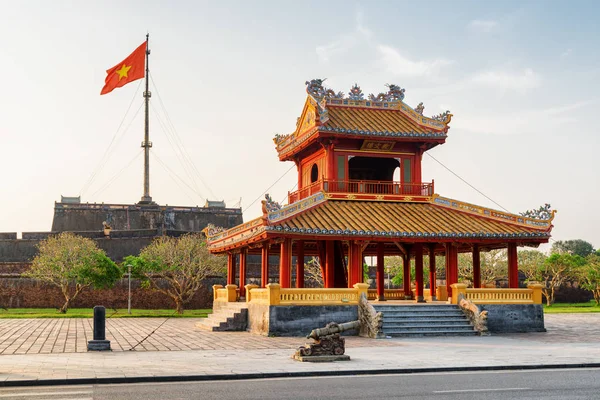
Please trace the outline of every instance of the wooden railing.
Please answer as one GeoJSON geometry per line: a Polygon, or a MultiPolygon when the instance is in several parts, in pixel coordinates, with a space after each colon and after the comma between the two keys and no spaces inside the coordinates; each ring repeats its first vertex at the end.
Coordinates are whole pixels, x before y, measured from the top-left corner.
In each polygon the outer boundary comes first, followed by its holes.
{"type": "Polygon", "coordinates": [[[247,293],[247,301],[251,303],[270,305],[347,305],[357,305],[362,293],[367,294],[368,284],[359,283],[354,285],[354,288],[281,288],[280,284],[272,283],[267,285],[267,288],[246,287],[247,293]]]}
{"type": "Polygon", "coordinates": [[[432,196],[434,193],[434,182],[428,183],[405,183],[389,181],[377,181],[345,180],[341,181],[324,179],[316,182],[308,186],[294,192],[288,193],[288,202],[289,204],[312,195],[320,191],[331,193],[371,194],[382,195],[415,196],[432,196]]]}
{"type": "MultiPolygon", "coordinates": [[[[403,289],[384,289],[384,298],[387,300],[404,300],[404,298],[405,294],[403,289]]],[[[368,298],[369,300],[373,300],[377,299],[377,290],[375,289],[369,289],[368,292],[368,298]]]]}
{"type": "Polygon", "coordinates": [[[527,289],[487,288],[469,288],[464,284],[452,284],[452,304],[458,304],[458,298],[460,293],[468,300],[476,304],[541,304],[542,300],[542,290],[543,286],[539,284],[530,284],[527,289]]]}

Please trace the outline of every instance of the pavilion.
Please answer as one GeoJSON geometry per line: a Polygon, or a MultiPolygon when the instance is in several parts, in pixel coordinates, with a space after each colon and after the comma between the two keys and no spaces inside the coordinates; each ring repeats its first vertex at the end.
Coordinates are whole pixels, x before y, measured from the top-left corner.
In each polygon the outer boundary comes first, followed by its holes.
{"type": "Polygon", "coordinates": [[[205,231],[211,253],[228,255],[228,287],[236,290],[235,302],[239,297],[250,299],[249,289],[258,296],[268,284],[269,255],[279,255],[279,288],[289,294],[280,298],[300,302],[304,297],[292,294],[304,288],[304,268],[307,257],[319,257],[324,283],[323,290],[352,289],[362,290],[364,256],[375,256],[377,261],[376,290],[372,295],[379,300],[405,298],[421,302],[452,297],[452,285],[458,283],[458,252],[470,252],[473,258],[473,289],[480,288],[480,251],[507,248],[509,290],[519,288],[517,246],[536,246],[549,240],[555,211],[550,210],[549,205],[523,215],[512,214],[444,197],[434,191],[434,182],[423,182],[421,165],[424,152],[446,142],[452,115],[449,111],[432,117],[425,117],[423,102],[413,108],[404,103],[405,90],[395,85],[387,85],[389,91],[366,97],[358,85],[353,86],[348,95],[325,88],[321,79],[307,82],[307,98],[293,134],[275,136],[274,140],[280,161],[294,161],[298,170],[297,190],[288,194],[288,205],[282,206],[268,198],[263,201],[263,216],[229,229],[209,226],[205,231]],[[404,262],[404,289],[396,292],[384,290],[384,256],[400,255],[404,262]],[[436,289],[435,257],[430,257],[429,290],[424,291],[423,254],[446,256],[446,286],[436,289]],[[246,259],[248,254],[260,254],[262,258],[261,288],[246,284],[246,259]],[[410,259],[415,261],[415,277],[410,277],[410,259]],[[295,288],[291,287],[293,266],[296,270],[295,288]],[[414,280],[414,293],[410,286],[414,280]]]}

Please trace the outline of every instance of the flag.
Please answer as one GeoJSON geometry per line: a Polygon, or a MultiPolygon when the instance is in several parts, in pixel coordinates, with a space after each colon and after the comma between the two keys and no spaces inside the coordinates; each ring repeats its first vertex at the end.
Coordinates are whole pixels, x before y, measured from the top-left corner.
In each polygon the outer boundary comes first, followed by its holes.
{"type": "Polygon", "coordinates": [[[113,67],[106,71],[108,76],[105,79],[105,84],[100,94],[102,95],[109,93],[116,88],[136,80],[144,78],[145,74],[145,59],[147,42],[144,42],[125,59],[113,67]]]}

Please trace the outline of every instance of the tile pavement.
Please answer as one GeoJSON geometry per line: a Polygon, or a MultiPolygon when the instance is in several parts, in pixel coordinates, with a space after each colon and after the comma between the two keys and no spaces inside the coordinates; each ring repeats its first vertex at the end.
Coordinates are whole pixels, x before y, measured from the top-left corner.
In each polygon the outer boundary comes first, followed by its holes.
{"type": "MultiPolygon", "coordinates": [[[[128,351],[135,346],[135,351],[167,351],[249,349],[295,349],[300,339],[279,337],[272,338],[241,332],[210,332],[199,329],[194,325],[201,319],[191,318],[177,318],[166,320],[162,318],[122,318],[118,319],[106,319],[106,334],[113,351],[128,351]],[[138,345],[135,345],[156,329],[155,333],[138,345]]],[[[83,353],[87,352],[87,341],[93,338],[93,319],[0,319],[0,355],[17,354],[83,353]]],[[[371,346],[390,346],[389,342],[372,340],[356,337],[348,337],[348,347],[371,346]]]]}
{"type": "Polygon", "coordinates": [[[126,351],[136,342],[153,331],[164,319],[123,319],[107,321],[114,352],[86,353],[84,343],[91,333],[91,320],[0,320],[0,339],[2,351],[0,358],[0,384],[19,384],[36,381],[43,383],[53,379],[61,380],[113,378],[119,379],[137,377],[156,378],[178,376],[208,376],[223,375],[230,377],[241,374],[300,373],[346,372],[401,369],[486,367],[600,363],[600,344],[596,339],[600,331],[600,314],[546,315],[547,333],[496,335],[484,337],[457,337],[371,340],[349,336],[347,353],[353,358],[351,362],[316,364],[294,362],[290,357],[294,348],[306,341],[302,338],[269,338],[242,332],[205,332],[194,327],[196,319],[174,319],[167,322],[149,339],[133,351],[126,351]]]}

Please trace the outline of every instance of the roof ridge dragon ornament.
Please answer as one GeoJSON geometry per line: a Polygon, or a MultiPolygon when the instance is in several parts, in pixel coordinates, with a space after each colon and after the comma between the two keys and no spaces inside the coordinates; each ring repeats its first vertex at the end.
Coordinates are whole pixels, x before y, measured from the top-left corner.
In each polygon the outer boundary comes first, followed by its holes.
{"type": "Polygon", "coordinates": [[[551,220],[554,216],[555,210],[551,210],[551,204],[547,203],[537,209],[528,210],[520,213],[520,215],[528,218],[540,220],[551,220]]]}
{"type": "Polygon", "coordinates": [[[402,101],[405,96],[405,89],[395,84],[386,84],[385,86],[389,88],[387,93],[382,92],[377,95],[371,94],[369,96],[369,100],[374,101],[388,101],[386,102],[395,101],[402,101]]]}

